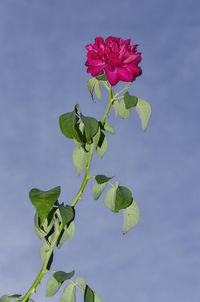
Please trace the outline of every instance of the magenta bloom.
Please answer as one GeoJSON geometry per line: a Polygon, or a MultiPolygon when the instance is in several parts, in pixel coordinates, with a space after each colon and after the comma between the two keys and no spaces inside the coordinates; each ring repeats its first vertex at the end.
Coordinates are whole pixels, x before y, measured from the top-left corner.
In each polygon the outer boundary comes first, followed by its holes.
{"type": "Polygon", "coordinates": [[[141,53],[137,52],[137,45],[130,45],[130,40],[123,40],[120,38],[109,36],[105,41],[100,37],[95,38],[95,43],[86,45],[87,52],[87,60],[85,64],[88,67],[86,72],[90,73],[94,77],[106,73],[108,81],[112,86],[116,85],[119,81],[130,82],[136,79],[141,73],[141,69],[138,65],[141,60],[141,53]]]}

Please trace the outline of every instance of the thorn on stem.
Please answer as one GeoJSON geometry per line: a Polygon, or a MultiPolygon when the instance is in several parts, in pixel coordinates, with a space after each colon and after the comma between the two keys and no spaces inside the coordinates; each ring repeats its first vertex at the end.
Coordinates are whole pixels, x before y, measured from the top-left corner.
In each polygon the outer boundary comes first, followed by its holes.
{"type": "Polygon", "coordinates": [[[34,293],[36,293],[36,288],[33,288],[32,293],[36,294],[34,293]]]}

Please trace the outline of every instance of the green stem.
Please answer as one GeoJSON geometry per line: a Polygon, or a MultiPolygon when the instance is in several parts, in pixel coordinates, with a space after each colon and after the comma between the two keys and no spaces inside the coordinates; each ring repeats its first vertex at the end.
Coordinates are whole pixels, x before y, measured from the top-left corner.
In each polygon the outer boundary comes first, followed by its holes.
{"type": "Polygon", "coordinates": [[[122,93],[129,88],[132,82],[129,82],[122,90],[115,94],[114,99],[115,99],[122,93]]]}
{"type": "Polygon", "coordinates": [[[26,302],[32,294],[36,292],[36,288],[45,274],[49,271],[47,271],[47,266],[48,264],[53,251],[59,237],[61,231],[62,231],[61,227],[60,229],[58,223],[55,219],[55,233],[49,249],[47,253],[46,257],[44,261],[41,269],[39,273],[34,282],[28,291],[22,299],[21,302],[26,302]]]}
{"type": "Polygon", "coordinates": [[[103,118],[101,123],[103,127],[103,125],[104,125],[107,118],[112,104],[114,100],[113,95],[112,87],[110,87],[109,90],[109,103],[105,114],[103,118]]]}
{"type": "MultiPolygon", "coordinates": [[[[92,157],[94,150],[94,144],[91,144],[91,147],[89,153],[88,163],[86,169],[84,178],[80,188],[74,200],[71,205],[73,208],[81,198],[83,192],[88,181],[91,177],[90,175],[89,177],[89,173],[92,157]]],[[[102,120],[101,124],[104,125],[109,113],[113,100],[113,96],[112,87],[108,87],[109,95],[109,104],[107,108],[106,112],[102,120]]]]}
{"type": "Polygon", "coordinates": [[[76,283],[72,282],[74,281],[70,279],[69,281],[76,287],[84,294],[84,292],[82,288],[76,283]]]}
{"type": "Polygon", "coordinates": [[[113,94],[112,87],[108,87],[109,95],[109,104],[107,108],[106,112],[102,120],[102,126],[104,125],[107,118],[109,112],[112,105],[115,100],[123,98],[123,96],[118,96],[126,90],[128,89],[131,84],[131,82],[129,83],[120,91],[113,96],[113,94]]]}
{"type": "MultiPolygon", "coordinates": [[[[26,302],[32,294],[36,292],[36,288],[41,281],[41,280],[46,273],[50,272],[47,268],[48,263],[51,256],[56,245],[58,239],[62,230],[62,228],[60,228],[58,223],[55,218],[55,231],[54,236],[44,262],[40,271],[34,282],[28,291],[25,295],[20,301],[22,302],[26,302]]],[[[86,169],[84,178],[81,186],[71,206],[74,207],[81,197],[82,194],[89,179],[93,177],[94,176],[89,176],[90,167],[93,153],[94,151],[94,143],[92,143],[91,146],[89,153],[88,161],[86,169]]],[[[112,89],[112,87],[107,87],[109,92],[109,104],[107,108],[106,112],[102,120],[101,124],[104,125],[109,113],[112,104],[114,100],[112,89]]]]}
{"type": "Polygon", "coordinates": [[[70,205],[73,207],[75,206],[79,199],[80,201],[81,197],[81,196],[88,181],[90,179],[89,174],[90,167],[93,153],[94,149],[94,145],[92,142],[91,147],[89,152],[89,156],[87,165],[84,178],[81,186],[72,204],[70,205]]]}
{"type": "Polygon", "coordinates": [[[114,188],[116,188],[114,184],[112,182],[108,181],[109,184],[114,188]]]}
{"type": "Polygon", "coordinates": [[[108,82],[102,81],[103,84],[109,91],[110,87],[107,83],[108,82]]]}
{"type": "Polygon", "coordinates": [[[114,100],[124,99],[122,98],[124,98],[124,94],[123,96],[115,97],[114,96],[114,100]]]}

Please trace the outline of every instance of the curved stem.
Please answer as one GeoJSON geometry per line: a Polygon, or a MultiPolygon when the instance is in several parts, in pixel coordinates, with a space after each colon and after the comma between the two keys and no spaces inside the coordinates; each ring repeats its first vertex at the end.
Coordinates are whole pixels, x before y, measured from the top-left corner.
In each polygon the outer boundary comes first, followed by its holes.
{"type": "Polygon", "coordinates": [[[108,114],[110,110],[112,104],[114,100],[113,95],[112,87],[110,87],[109,90],[109,103],[105,114],[103,118],[101,123],[103,127],[103,125],[104,125],[106,120],[108,116],[108,114]]]}
{"type": "Polygon", "coordinates": [[[89,178],[89,173],[92,157],[94,149],[94,145],[92,142],[91,147],[89,152],[89,156],[87,165],[84,178],[81,186],[73,202],[72,202],[71,206],[74,207],[78,201],[79,200],[81,199],[81,196],[88,181],[90,177],[89,178]]]}
{"type": "MultiPolygon", "coordinates": [[[[46,273],[50,272],[47,268],[50,258],[56,245],[58,239],[63,228],[59,227],[58,223],[55,218],[55,231],[54,236],[41,269],[39,273],[34,282],[23,298],[19,301],[22,302],[26,302],[32,294],[36,292],[36,288],[41,281],[41,280],[46,273]]],[[[94,151],[94,143],[92,143],[91,146],[89,153],[88,161],[86,169],[84,178],[80,188],[74,200],[71,205],[73,207],[75,206],[77,202],[81,199],[81,196],[89,179],[93,177],[94,176],[89,176],[90,167],[93,153],[94,151]]],[[[112,87],[108,87],[109,95],[109,104],[107,108],[106,112],[102,120],[101,124],[104,125],[109,113],[112,104],[114,100],[112,89],[112,87]]]]}
{"type": "Polygon", "coordinates": [[[129,82],[122,90],[115,94],[114,99],[116,98],[122,93],[129,88],[132,82],[129,82]]]}
{"type": "Polygon", "coordinates": [[[26,302],[32,294],[36,292],[36,288],[37,286],[40,282],[44,275],[48,272],[47,270],[47,266],[48,264],[53,251],[58,239],[60,234],[62,230],[62,228],[59,228],[58,222],[55,219],[55,233],[49,249],[47,252],[47,254],[42,266],[42,267],[39,273],[34,282],[28,291],[25,295],[20,301],[22,302],[26,302]]]}

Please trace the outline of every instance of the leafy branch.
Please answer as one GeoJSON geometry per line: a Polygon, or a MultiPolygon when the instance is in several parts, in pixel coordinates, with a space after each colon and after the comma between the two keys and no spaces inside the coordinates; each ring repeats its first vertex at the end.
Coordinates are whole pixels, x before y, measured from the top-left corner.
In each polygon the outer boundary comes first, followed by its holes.
{"type": "Polygon", "coordinates": [[[74,141],[75,145],[73,153],[73,161],[79,176],[85,169],[85,174],[80,187],[71,205],[58,202],[61,190],[59,186],[47,191],[44,191],[34,188],[30,192],[29,196],[31,202],[36,209],[36,213],[34,218],[35,230],[38,236],[43,242],[40,252],[40,256],[43,263],[40,272],[31,286],[24,296],[18,295],[9,296],[5,295],[0,298],[0,302],[10,302],[14,300],[20,302],[34,301],[30,297],[35,293],[38,285],[46,273],[53,273],[47,283],[47,298],[57,293],[60,288],[65,281],[69,281],[61,296],[60,302],[76,302],[76,289],[80,289],[84,297],[84,302],[102,302],[101,298],[93,291],[82,277],[78,277],[75,282],[72,279],[75,273],[74,271],[67,273],[63,271],[55,271],[50,269],[53,261],[53,254],[55,247],[61,248],[63,244],[68,238],[73,239],[75,228],[74,220],[75,218],[75,207],[81,198],[87,184],[90,179],[95,179],[95,183],[92,190],[93,196],[95,200],[99,199],[108,184],[112,187],[107,192],[104,199],[104,205],[109,208],[112,212],[116,213],[123,210],[124,221],[123,234],[125,234],[138,224],[140,217],[139,207],[134,199],[130,190],[125,186],[121,186],[118,180],[114,185],[111,181],[113,177],[109,177],[102,174],[90,175],[90,168],[94,151],[102,158],[108,147],[106,133],[115,134],[114,128],[106,121],[112,106],[114,108],[116,116],[120,116],[123,120],[131,115],[131,109],[135,108],[141,120],[143,130],[146,130],[151,113],[151,107],[149,103],[135,96],[131,96],[127,91],[132,83],[128,83],[122,90],[114,94],[112,87],[108,82],[105,75],[101,77],[93,77],[88,82],[88,88],[93,101],[94,99],[94,92],[98,99],[101,99],[101,83],[108,90],[109,96],[109,102],[105,113],[101,121],[98,121],[92,117],[84,116],[79,110],[79,105],[76,105],[73,111],[60,116],[59,121],[61,131],[65,137],[74,141]]]}

